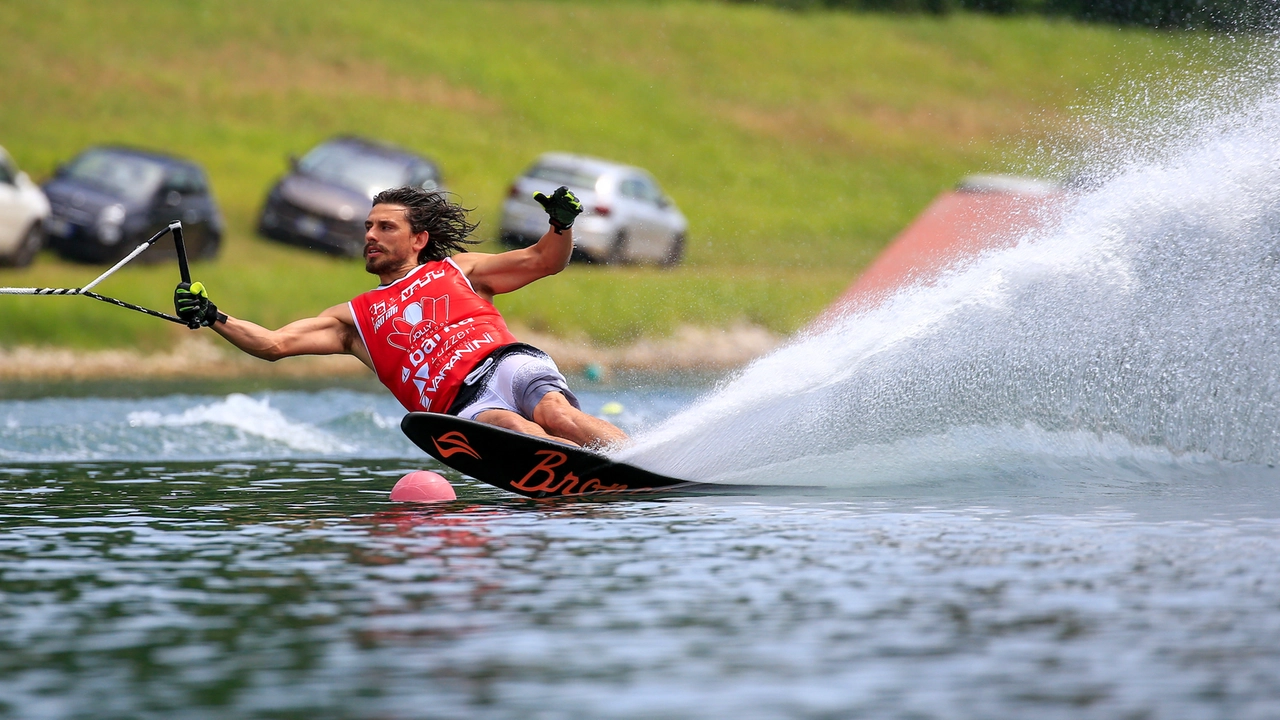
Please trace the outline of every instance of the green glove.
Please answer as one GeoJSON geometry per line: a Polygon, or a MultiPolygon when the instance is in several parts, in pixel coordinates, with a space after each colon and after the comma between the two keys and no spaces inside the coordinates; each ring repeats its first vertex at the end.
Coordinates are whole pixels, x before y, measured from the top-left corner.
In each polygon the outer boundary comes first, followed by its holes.
{"type": "Polygon", "coordinates": [[[226,322],[228,316],[219,312],[214,304],[210,302],[208,294],[202,283],[179,283],[175,290],[174,297],[174,303],[177,317],[187,323],[189,328],[194,329],[211,326],[216,322],[226,322]]]}
{"type": "Polygon", "coordinates": [[[549,222],[558,234],[562,234],[562,231],[571,228],[576,218],[583,210],[581,203],[567,187],[561,185],[551,196],[547,196],[540,192],[534,194],[534,199],[541,204],[549,215],[549,222]]]}

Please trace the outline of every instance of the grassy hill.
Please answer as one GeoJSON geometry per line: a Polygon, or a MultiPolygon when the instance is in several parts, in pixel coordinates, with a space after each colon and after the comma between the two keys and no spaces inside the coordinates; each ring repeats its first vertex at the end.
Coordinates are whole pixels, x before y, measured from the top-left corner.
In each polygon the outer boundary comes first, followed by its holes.
{"type": "MultiPolygon", "coordinates": [[[[498,301],[518,324],[609,343],[665,333],[682,322],[713,326],[744,319],[787,333],[813,317],[935,194],[971,171],[1021,169],[1020,148],[1076,129],[1073,107],[1097,103],[1135,80],[1169,73],[1220,72],[1240,51],[1204,35],[1088,26],[1039,18],[924,17],[788,11],[717,3],[521,2],[500,0],[331,2],[214,0],[118,2],[7,0],[0,14],[0,142],[38,179],[89,143],[122,142],[188,156],[206,165],[229,226],[223,256],[194,270],[221,306],[235,315],[275,325],[345,300],[372,284],[358,261],[322,257],[256,238],[252,229],[264,191],[285,168],[285,159],[336,133],[354,132],[418,149],[439,161],[449,186],[477,211],[483,237],[492,238],[508,181],[543,150],[570,150],[648,167],[690,218],[688,263],[678,270],[578,267],[498,301]]],[[[87,300],[0,298],[0,343],[162,347],[184,330],[87,300]]],[[[167,308],[175,269],[130,267],[102,291],[167,308]]],[[[0,271],[2,285],[79,285],[96,273],[45,255],[28,271],[0,271]]]]}

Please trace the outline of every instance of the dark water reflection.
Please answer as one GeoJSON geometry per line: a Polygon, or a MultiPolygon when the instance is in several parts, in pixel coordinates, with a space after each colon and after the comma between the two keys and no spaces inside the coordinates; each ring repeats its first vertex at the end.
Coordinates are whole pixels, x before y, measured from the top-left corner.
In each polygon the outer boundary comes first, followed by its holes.
{"type": "Polygon", "coordinates": [[[1142,489],[1086,507],[1006,502],[1002,509],[961,499],[780,495],[562,502],[523,501],[457,478],[459,500],[434,507],[387,503],[389,487],[412,466],[404,460],[335,462],[109,463],[16,466],[0,471],[0,716],[17,718],[406,717],[1265,717],[1280,704],[1280,522],[1257,504],[1219,515],[1184,500],[1147,515],[1125,507],[1166,502],[1142,489]]]}

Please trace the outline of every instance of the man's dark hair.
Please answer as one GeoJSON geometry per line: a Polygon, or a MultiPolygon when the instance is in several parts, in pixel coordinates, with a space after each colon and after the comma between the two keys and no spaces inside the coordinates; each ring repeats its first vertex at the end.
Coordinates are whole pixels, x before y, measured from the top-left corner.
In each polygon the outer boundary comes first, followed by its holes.
{"type": "Polygon", "coordinates": [[[441,260],[458,252],[467,252],[466,245],[477,244],[481,241],[469,239],[469,235],[478,227],[478,223],[467,222],[467,214],[470,210],[448,200],[443,192],[426,190],[419,187],[406,186],[382,191],[373,198],[373,205],[386,204],[403,205],[406,209],[406,217],[414,234],[424,231],[429,232],[429,243],[418,255],[418,263],[441,260]]]}

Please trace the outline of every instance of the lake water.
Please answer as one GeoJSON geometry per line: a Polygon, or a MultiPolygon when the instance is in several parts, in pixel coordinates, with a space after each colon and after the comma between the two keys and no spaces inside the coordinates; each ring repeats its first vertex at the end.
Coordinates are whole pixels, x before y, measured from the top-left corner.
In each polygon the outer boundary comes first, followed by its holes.
{"type": "MultiPolygon", "coordinates": [[[[1151,458],[1104,459],[1064,483],[1052,468],[946,482],[791,489],[712,497],[529,501],[443,471],[398,434],[399,409],[385,392],[369,387],[260,389],[248,394],[126,386],[88,386],[69,396],[22,397],[40,389],[10,387],[0,417],[0,716],[16,718],[403,718],[1144,717],[1273,717],[1280,707],[1280,473],[1264,465],[1151,458]],[[440,470],[456,485],[458,501],[439,505],[391,504],[387,495],[398,476],[418,467],[440,470]]],[[[653,427],[699,396],[702,386],[641,383],[582,392],[588,410],[618,400],[628,429],[653,427]]]]}

